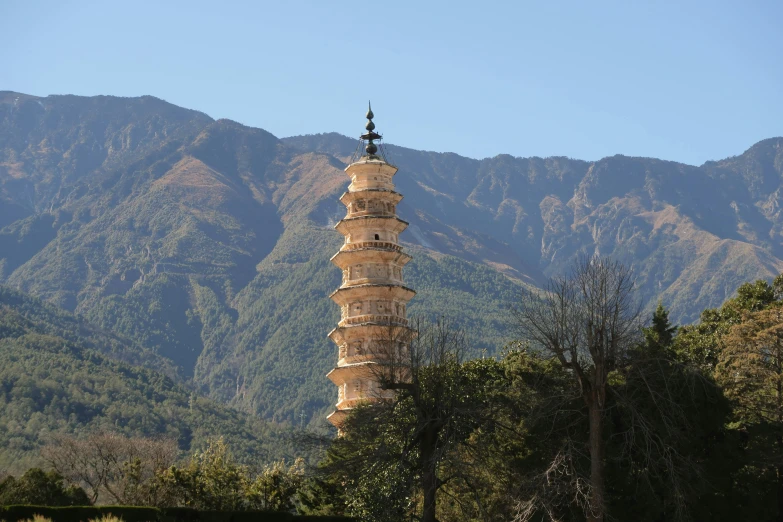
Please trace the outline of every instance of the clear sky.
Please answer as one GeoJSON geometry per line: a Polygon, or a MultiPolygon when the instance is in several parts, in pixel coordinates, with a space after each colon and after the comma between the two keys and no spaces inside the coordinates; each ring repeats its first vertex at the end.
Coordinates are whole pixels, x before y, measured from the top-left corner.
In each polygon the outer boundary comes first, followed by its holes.
{"type": "Polygon", "coordinates": [[[738,154],[761,139],[783,135],[783,1],[547,1],[525,2],[396,0],[387,2],[194,0],[73,1],[0,0],[0,89],[37,95],[60,94],[135,96],[149,94],[218,118],[228,118],[284,136],[333,131],[356,137],[362,131],[367,99],[372,99],[378,129],[389,143],[480,158],[506,153],[518,156],[567,156],[589,160],[616,154],[659,157],[694,164],[738,154]]]}

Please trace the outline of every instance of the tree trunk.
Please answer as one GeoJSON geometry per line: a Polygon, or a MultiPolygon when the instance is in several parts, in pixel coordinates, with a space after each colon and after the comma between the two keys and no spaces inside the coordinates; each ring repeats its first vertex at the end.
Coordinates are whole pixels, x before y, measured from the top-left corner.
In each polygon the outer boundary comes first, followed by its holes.
{"type": "Polygon", "coordinates": [[[590,510],[587,517],[588,522],[603,522],[604,518],[604,443],[602,435],[602,426],[603,422],[601,405],[597,397],[592,397],[588,406],[589,412],[589,447],[591,463],[591,487],[590,510]]]}
{"type": "Polygon", "coordinates": [[[422,469],[421,483],[423,498],[423,505],[422,522],[437,522],[436,513],[436,495],[438,487],[437,482],[437,465],[435,456],[437,433],[433,433],[433,430],[427,430],[423,435],[422,440],[420,445],[422,469]]]}
{"type": "Polygon", "coordinates": [[[778,522],[783,522],[783,467],[779,466],[776,466],[777,490],[777,494],[778,514],[777,518],[778,522]]]}

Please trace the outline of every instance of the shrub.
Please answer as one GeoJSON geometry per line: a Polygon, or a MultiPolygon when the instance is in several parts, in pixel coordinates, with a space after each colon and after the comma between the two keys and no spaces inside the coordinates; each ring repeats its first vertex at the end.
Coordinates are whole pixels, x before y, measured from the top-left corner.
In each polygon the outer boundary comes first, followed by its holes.
{"type": "Polygon", "coordinates": [[[52,520],[41,515],[37,514],[35,514],[31,519],[27,519],[22,522],[52,522],[52,520]]]}
{"type": "Polygon", "coordinates": [[[355,519],[343,517],[319,516],[297,516],[283,512],[259,511],[201,511],[190,508],[168,508],[164,509],[130,506],[79,506],[57,507],[19,505],[0,507],[0,520],[7,522],[131,522],[354,522],[355,519]]]}
{"type": "Polygon", "coordinates": [[[6,477],[0,484],[0,505],[21,504],[48,506],[68,506],[89,505],[90,501],[82,488],[64,483],[64,477],[55,471],[45,472],[39,468],[31,468],[20,477],[16,478],[12,476],[6,477]]]}
{"type": "Polygon", "coordinates": [[[160,511],[155,508],[123,506],[79,506],[57,507],[26,505],[12,505],[0,508],[0,519],[9,522],[19,522],[33,518],[37,515],[49,519],[54,522],[86,522],[92,520],[103,520],[109,522],[107,517],[112,516],[116,519],[120,519],[124,522],[154,522],[160,519],[160,511]]]}

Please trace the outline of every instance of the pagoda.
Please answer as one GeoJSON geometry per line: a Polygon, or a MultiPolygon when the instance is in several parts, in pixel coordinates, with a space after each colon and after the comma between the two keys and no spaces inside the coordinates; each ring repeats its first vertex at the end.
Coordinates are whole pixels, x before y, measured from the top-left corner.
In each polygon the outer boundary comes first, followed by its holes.
{"type": "MultiPolygon", "coordinates": [[[[378,365],[388,364],[390,332],[409,331],[405,308],[415,292],[404,285],[403,268],[412,258],[401,249],[398,236],[409,224],[396,216],[396,209],[403,196],[394,190],[393,177],[398,169],[388,161],[381,142],[382,136],[375,132],[374,115],[369,106],[365,135],[360,136],[359,148],[345,170],[351,181],[347,191],[339,199],[347,208],[347,214],[334,228],[344,236],[344,245],[330,260],[342,271],[342,285],[329,296],[341,309],[341,318],[337,327],[328,334],[338,347],[338,364],[326,375],[338,388],[337,409],[326,418],[339,429],[346,414],[359,403],[381,401],[393,397],[394,391],[380,389],[378,365]]],[[[405,346],[395,346],[398,357],[405,346]]]]}

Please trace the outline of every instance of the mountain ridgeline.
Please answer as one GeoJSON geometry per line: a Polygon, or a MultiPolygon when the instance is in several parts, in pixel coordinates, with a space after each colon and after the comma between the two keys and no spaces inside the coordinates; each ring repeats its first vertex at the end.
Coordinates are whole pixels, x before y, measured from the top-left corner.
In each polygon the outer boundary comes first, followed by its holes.
{"type": "MultiPolygon", "coordinates": [[[[340,273],[328,260],[340,247],[341,237],[332,227],[345,213],[338,199],[348,182],[343,170],[357,142],[335,133],[279,139],[267,132],[178,107],[155,98],[51,96],[43,98],[0,91],[0,282],[77,314],[96,328],[132,341],[148,362],[156,359],[207,396],[252,414],[297,426],[320,422],[336,397],[324,375],[336,361],[336,349],[325,335],[338,322],[339,310],[326,296],[340,284],[340,273]]],[[[783,137],[761,141],[742,155],[696,167],[656,159],[616,156],[592,162],[561,158],[519,158],[503,155],[477,161],[450,153],[425,152],[387,145],[391,158],[400,169],[394,182],[405,197],[397,213],[411,225],[401,238],[414,259],[406,268],[406,280],[418,293],[409,310],[410,315],[450,315],[468,330],[476,354],[497,352],[511,337],[506,315],[521,287],[538,287],[547,277],[563,273],[581,255],[612,256],[632,266],[641,302],[650,310],[661,300],[678,322],[694,322],[702,309],[718,306],[744,281],[773,277],[783,270],[783,137]]],[[[129,353],[113,354],[127,363],[129,353]]]]}

